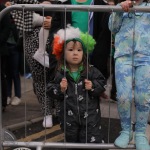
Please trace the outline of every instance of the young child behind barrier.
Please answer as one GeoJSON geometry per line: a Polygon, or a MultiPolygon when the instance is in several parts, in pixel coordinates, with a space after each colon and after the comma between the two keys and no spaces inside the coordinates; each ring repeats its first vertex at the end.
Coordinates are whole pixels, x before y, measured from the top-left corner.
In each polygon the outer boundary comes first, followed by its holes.
{"type": "Polygon", "coordinates": [[[58,65],[56,75],[54,81],[48,85],[47,92],[50,96],[57,99],[60,103],[60,124],[63,131],[66,125],[66,130],[64,131],[67,142],[78,142],[82,143],[86,142],[86,124],[87,126],[87,142],[92,143],[102,143],[101,123],[100,102],[99,97],[105,90],[105,83],[106,85],[105,79],[99,70],[91,66],[87,63],[86,53],[90,53],[93,49],[95,44],[95,40],[88,33],[84,34],[80,32],[79,28],[75,28],[68,26],[65,30],[61,29],[54,35],[53,48],[53,53],[56,57],[58,61],[58,65]],[[65,102],[66,108],[64,105],[65,102]]]}

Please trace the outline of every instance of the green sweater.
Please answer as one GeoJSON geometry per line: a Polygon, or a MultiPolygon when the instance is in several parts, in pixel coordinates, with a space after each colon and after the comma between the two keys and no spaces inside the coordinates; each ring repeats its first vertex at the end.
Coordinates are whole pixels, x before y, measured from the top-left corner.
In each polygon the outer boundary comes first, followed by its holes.
{"type": "MultiPolygon", "coordinates": [[[[72,26],[74,27],[78,27],[82,32],[86,33],[88,30],[88,24],[89,16],[87,11],[83,12],[85,11],[80,12],[82,11],[78,12],[76,11],[72,11],[72,26]]],[[[71,0],[72,5],[81,5],[79,6],[84,5],[90,5],[92,1],[93,0],[86,0],[88,1],[81,3],[75,1],[77,0],[71,0]]]]}

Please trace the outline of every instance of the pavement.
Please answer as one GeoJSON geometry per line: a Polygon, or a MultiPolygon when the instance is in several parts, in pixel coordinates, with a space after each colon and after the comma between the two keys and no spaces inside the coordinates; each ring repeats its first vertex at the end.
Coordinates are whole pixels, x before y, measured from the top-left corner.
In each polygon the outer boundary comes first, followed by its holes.
{"type": "MultiPolygon", "coordinates": [[[[2,127],[7,129],[14,130],[21,127],[25,126],[25,124],[27,125],[43,120],[43,116],[40,109],[40,105],[33,91],[32,83],[32,79],[25,79],[23,76],[21,79],[21,83],[22,95],[21,100],[22,100],[20,104],[16,106],[9,105],[6,107],[6,111],[2,113],[2,127]]],[[[101,116],[105,118],[110,118],[119,119],[118,113],[117,110],[117,105],[115,102],[107,100],[102,100],[101,103],[101,116]]],[[[150,125],[148,125],[146,134],[147,134],[150,143],[150,125]]],[[[132,118],[134,121],[134,113],[132,114],[132,118]]],[[[109,93],[109,87],[107,90],[107,93],[109,93]]],[[[134,112],[134,107],[133,106],[133,111],[131,112],[134,112]]],[[[134,143],[134,141],[131,142],[134,143]]]]}
{"type": "Polygon", "coordinates": [[[40,109],[41,109],[36,96],[33,91],[32,80],[33,79],[26,79],[23,77],[21,77],[21,87],[22,93],[21,102],[20,104],[16,106],[8,105],[6,108],[5,112],[2,113],[2,124],[3,128],[9,129],[11,130],[15,130],[15,129],[23,126],[26,124],[28,124],[36,122],[42,119],[43,119],[43,117],[40,109]]]}

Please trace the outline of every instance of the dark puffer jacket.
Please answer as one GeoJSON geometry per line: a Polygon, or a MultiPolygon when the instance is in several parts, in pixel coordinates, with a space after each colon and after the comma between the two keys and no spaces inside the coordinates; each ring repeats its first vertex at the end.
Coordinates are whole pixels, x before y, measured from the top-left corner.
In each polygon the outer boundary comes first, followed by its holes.
{"type": "Polygon", "coordinates": [[[88,133],[88,142],[101,142],[102,138],[101,132],[100,121],[101,116],[100,109],[100,102],[99,98],[100,94],[104,92],[105,90],[105,83],[106,85],[105,79],[101,73],[95,68],[92,66],[88,69],[90,70],[88,76],[90,81],[91,79],[93,86],[93,90],[86,92],[85,87],[84,81],[87,77],[86,73],[85,72],[81,72],[80,78],[76,83],[67,71],[66,74],[66,78],[68,82],[68,87],[65,96],[66,105],[65,103],[66,110],[64,114],[64,94],[61,92],[60,87],[60,83],[62,79],[64,76],[64,71],[62,70],[57,72],[56,75],[55,79],[52,84],[51,82],[48,86],[47,94],[52,97],[60,101],[60,118],[61,128],[64,129],[64,115],[66,115],[66,136],[66,140],[69,142],[85,142],[86,117],[88,116],[87,121],[88,133]],[[92,140],[93,136],[95,140],[92,140]]]}

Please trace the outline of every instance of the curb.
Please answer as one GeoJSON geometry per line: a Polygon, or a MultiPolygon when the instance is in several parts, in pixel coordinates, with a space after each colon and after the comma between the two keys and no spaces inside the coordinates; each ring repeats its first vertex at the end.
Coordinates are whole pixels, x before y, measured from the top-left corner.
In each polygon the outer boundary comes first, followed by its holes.
{"type": "Polygon", "coordinates": [[[25,126],[26,125],[31,125],[32,124],[40,121],[43,120],[43,117],[40,117],[36,118],[22,122],[15,124],[7,126],[5,126],[5,129],[13,131],[20,128],[25,126]]]}

